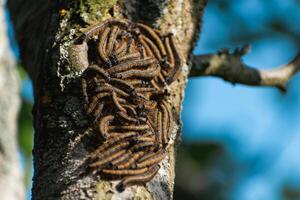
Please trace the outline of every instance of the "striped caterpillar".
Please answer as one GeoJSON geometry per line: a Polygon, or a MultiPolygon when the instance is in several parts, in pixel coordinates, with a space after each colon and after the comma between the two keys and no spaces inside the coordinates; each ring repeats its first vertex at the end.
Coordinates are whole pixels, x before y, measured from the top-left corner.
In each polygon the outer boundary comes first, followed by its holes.
{"type": "Polygon", "coordinates": [[[167,100],[168,93],[166,87],[176,80],[182,66],[182,62],[172,34],[163,35],[158,31],[146,25],[132,22],[125,20],[109,19],[87,29],[79,39],[80,41],[88,44],[88,59],[89,67],[81,74],[81,89],[86,113],[91,119],[90,125],[102,140],[89,156],[89,166],[93,172],[107,175],[121,180],[117,187],[120,192],[128,186],[147,183],[156,175],[160,167],[160,163],[165,157],[172,133],[174,120],[172,107],[167,100]]]}

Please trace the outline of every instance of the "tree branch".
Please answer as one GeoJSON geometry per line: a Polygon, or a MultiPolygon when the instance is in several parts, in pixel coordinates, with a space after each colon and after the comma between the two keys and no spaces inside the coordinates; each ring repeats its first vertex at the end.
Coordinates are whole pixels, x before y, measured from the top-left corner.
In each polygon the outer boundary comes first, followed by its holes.
{"type": "Polygon", "coordinates": [[[278,88],[280,91],[285,92],[287,84],[290,80],[300,69],[300,53],[289,63],[270,70],[259,70],[252,67],[246,65],[242,60],[242,56],[246,54],[249,50],[249,46],[246,45],[239,49],[235,49],[232,53],[227,49],[221,51],[215,54],[200,55],[196,55],[192,56],[192,68],[190,73],[190,77],[199,76],[214,76],[222,78],[226,81],[233,83],[233,84],[238,83],[246,85],[257,86],[269,86],[278,88]]]}

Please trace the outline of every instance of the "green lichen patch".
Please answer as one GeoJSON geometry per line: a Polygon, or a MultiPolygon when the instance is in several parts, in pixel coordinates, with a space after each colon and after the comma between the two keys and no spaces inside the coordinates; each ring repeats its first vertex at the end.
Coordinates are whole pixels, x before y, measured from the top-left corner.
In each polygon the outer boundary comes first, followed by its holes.
{"type": "Polygon", "coordinates": [[[151,200],[153,199],[151,194],[149,192],[145,187],[138,187],[138,188],[134,197],[134,200],[151,200]]]}
{"type": "Polygon", "coordinates": [[[112,184],[110,182],[104,181],[99,181],[96,186],[97,195],[96,198],[98,200],[111,200],[113,195],[112,184]]]}
{"type": "Polygon", "coordinates": [[[82,0],[80,4],[80,9],[79,7],[80,12],[80,15],[85,22],[89,24],[91,24],[104,18],[107,18],[110,14],[109,15],[109,11],[117,2],[117,0],[104,1],[102,0],[90,0],[86,1],[82,0]]]}

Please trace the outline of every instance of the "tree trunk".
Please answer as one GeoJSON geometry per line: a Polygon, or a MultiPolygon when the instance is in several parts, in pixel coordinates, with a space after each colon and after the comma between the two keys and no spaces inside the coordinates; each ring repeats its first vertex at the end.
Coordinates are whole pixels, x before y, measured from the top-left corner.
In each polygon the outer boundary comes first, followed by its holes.
{"type": "Polygon", "coordinates": [[[177,141],[180,136],[181,128],[180,115],[182,102],[189,69],[187,64],[183,65],[178,80],[171,84],[171,102],[176,111],[173,136],[174,141],[168,151],[168,155],[162,164],[159,172],[152,181],[145,186],[133,186],[120,193],[115,190],[116,181],[104,181],[87,172],[86,162],[88,150],[92,143],[86,130],[87,120],[83,111],[78,93],[80,86],[76,84],[82,71],[81,65],[73,56],[78,49],[71,49],[71,44],[80,34],[80,29],[112,17],[120,19],[128,19],[134,22],[141,22],[161,30],[164,34],[171,32],[178,38],[178,48],[183,57],[184,63],[188,63],[188,59],[200,30],[200,23],[205,0],[187,1],[167,0],[142,1],[128,0],[122,1],[110,0],[62,1],[47,0],[42,1],[28,0],[11,0],[7,3],[10,9],[21,51],[21,57],[25,67],[33,80],[35,95],[34,117],[35,121],[34,157],[34,173],[32,194],[33,199],[172,199],[175,173],[175,158],[177,141]]]}
{"type": "Polygon", "coordinates": [[[19,200],[24,199],[24,191],[21,171],[17,148],[17,115],[20,103],[19,90],[19,81],[15,67],[15,62],[10,50],[8,39],[8,35],[5,24],[6,24],[5,18],[4,7],[3,3],[1,1],[0,14],[0,19],[1,23],[0,30],[0,42],[1,46],[0,53],[0,189],[1,199],[8,200],[19,200]]]}

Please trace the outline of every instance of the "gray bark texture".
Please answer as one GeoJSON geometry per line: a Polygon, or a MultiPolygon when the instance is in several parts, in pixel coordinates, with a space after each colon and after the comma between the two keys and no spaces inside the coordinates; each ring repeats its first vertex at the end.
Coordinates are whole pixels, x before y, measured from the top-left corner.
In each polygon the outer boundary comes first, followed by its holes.
{"type": "Polygon", "coordinates": [[[181,129],[180,115],[182,102],[189,69],[187,63],[196,39],[200,31],[202,13],[206,0],[155,0],[149,1],[125,0],[121,1],[113,0],[89,0],[83,1],[59,0],[9,0],[8,3],[20,47],[22,61],[34,82],[35,101],[34,110],[34,121],[35,134],[33,155],[34,159],[34,173],[32,195],[32,199],[146,199],[173,199],[173,192],[175,173],[175,162],[176,146],[180,137],[181,129]],[[166,33],[172,32],[178,40],[178,48],[183,57],[184,63],[178,80],[172,83],[170,99],[176,112],[172,146],[168,149],[168,155],[162,164],[159,172],[152,181],[144,186],[134,186],[126,188],[124,192],[120,193],[115,190],[116,181],[105,181],[87,171],[86,159],[90,148],[94,145],[86,129],[87,121],[80,100],[78,79],[83,69],[73,56],[73,51],[70,47],[75,38],[79,36],[83,28],[112,17],[145,23],[166,33]]]}
{"type": "Polygon", "coordinates": [[[4,9],[3,3],[1,1],[0,8],[0,82],[0,189],[1,199],[6,200],[20,200],[24,199],[24,189],[20,164],[18,157],[17,142],[17,116],[20,104],[19,89],[19,81],[15,67],[15,62],[10,50],[6,25],[4,9]]]}
{"type": "Polygon", "coordinates": [[[275,87],[282,92],[286,92],[289,81],[299,72],[300,68],[300,53],[297,54],[294,59],[287,64],[277,67],[273,69],[265,70],[259,70],[247,65],[243,62],[242,57],[249,52],[250,46],[246,45],[241,48],[237,48],[231,53],[228,48],[218,52],[218,53],[202,55],[193,55],[191,58],[192,68],[189,74],[189,77],[210,76],[220,77],[224,80],[232,83],[233,84],[239,83],[241,84],[253,86],[262,86],[275,87]]]}

